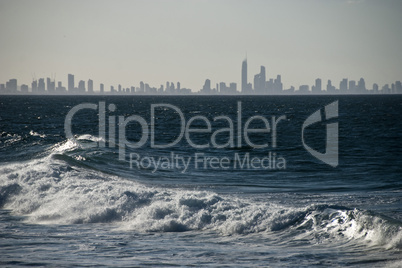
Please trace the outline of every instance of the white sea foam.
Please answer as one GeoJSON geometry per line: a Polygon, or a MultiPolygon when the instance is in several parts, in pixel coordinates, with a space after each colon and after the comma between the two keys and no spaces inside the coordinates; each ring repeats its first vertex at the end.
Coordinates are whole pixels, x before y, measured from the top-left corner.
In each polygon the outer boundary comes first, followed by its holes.
{"type": "Polygon", "coordinates": [[[50,150],[54,153],[61,153],[74,150],[80,148],[81,146],[80,144],[71,139],[67,140],[68,141],[58,143],[52,146],[50,150]]]}
{"type": "Polygon", "coordinates": [[[79,136],[75,139],[80,140],[85,140],[97,142],[102,141],[106,141],[101,137],[99,137],[88,134],[84,134],[79,136]]]}
{"type": "Polygon", "coordinates": [[[401,224],[385,218],[358,209],[348,210],[328,207],[321,210],[314,210],[307,214],[300,226],[309,226],[307,234],[313,232],[317,234],[327,234],[333,237],[344,237],[350,240],[358,240],[363,241],[367,244],[374,246],[383,246],[388,249],[391,248],[402,248],[402,228],[401,224]]]}
{"type": "MultiPolygon", "coordinates": [[[[138,232],[163,232],[196,230],[201,231],[208,230],[227,235],[237,234],[281,232],[285,230],[296,239],[312,238],[317,239],[342,239],[359,241],[370,246],[382,246],[386,248],[402,248],[402,231],[400,223],[394,223],[387,219],[356,209],[352,210],[327,206],[313,206],[296,208],[227,195],[221,195],[208,191],[192,191],[180,189],[164,189],[157,187],[149,187],[131,180],[128,180],[79,167],[72,167],[62,160],[50,156],[21,163],[8,164],[0,167],[0,205],[20,215],[26,215],[28,222],[42,224],[64,224],[106,222],[116,222],[121,229],[134,230],[138,232]]],[[[55,147],[56,151],[66,151],[76,148],[77,144],[68,141],[55,147]]]]}
{"type": "Polygon", "coordinates": [[[2,136],[2,142],[0,139],[0,145],[3,141],[4,144],[9,145],[10,145],[22,140],[22,136],[21,136],[17,134],[5,133],[3,131],[2,136]]]}
{"type": "Polygon", "coordinates": [[[74,139],[69,139],[66,141],[61,142],[56,144],[50,148],[52,154],[53,153],[62,153],[75,150],[75,149],[84,148],[90,148],[95,146],[97,146],[91,143],[87,143],[77,142],[78,141],[85,141],[98,142],[103,140],[102,138],[98,137],[88,134],[84,134],[79,136],[77,136],[74,141],[74,139]]]}
{"type": "Polygon", "coordinates": [[[29,134],[32,136],[37,136],[42,138],[46,138],[47,136],[44,134],[40,134],[32,130],[31,130],[29,134]]]}

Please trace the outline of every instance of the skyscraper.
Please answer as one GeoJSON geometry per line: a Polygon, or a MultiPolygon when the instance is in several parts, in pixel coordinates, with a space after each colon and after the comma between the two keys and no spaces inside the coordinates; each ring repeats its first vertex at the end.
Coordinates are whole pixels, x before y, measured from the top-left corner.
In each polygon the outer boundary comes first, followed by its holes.
{"type": "Polygon", "coordinates": [[[379,88],[378,84],[374,83],[373,86],[373,93],[376,93],[377,94],[379,90],[379,88]]]}
{"type": "Polygon", "coordinates": [[[341,93],[346,93],[348,88],[347,87],[348,83],[348,79],[344,78],[340,83],[340,87],[339,88],[341,93]]]}
{"type": "Polygon", "coordinates": [[[40,93],[44,93],[45,91],[45,85],[44,78],[40,78],[38,84],[38,90],[40,93]]]}
{"type": "Polygon", "coordinates": [[[319,78],[318,77],[315,81],[315,85],[313,86],[312,87],[312,93],[315,94],[320,94],[322,90],[322,80],[319,78]]]}
{"type": "Polygon", "coordinates": [[[283,90],[283,85],[281,81],[281,75],[277,75],[277,77],[274,81],[274,93],[277,94],[281,94],[283,90]]]}
{"type": "Polygon", "coordinates": [[[265,90],[266,74],[266,71],[264,66],[261,66],[260,69],[260,83],[261,83],[260,87],[264,89],[262,90],[265,90]]]}
{"type": "Polygon", "coordinates": [[[55,81],[53,81],[49,78],[48,77],[46,81],[47,89],[48,93],[54,93],[55,91],[55,81]]]}
{"type": "Polygon", "coordinates": [[[10,93],[16,93],[17,91],[17,79],[11,79],[7,82],[6,83],[6,91],[10,93]]]}
{"type": "Polygon", "coordinates": [[[326,86],[327,94],[333,94],[337,91],[336,90],[335,86],[332,85],[332,81],[330,80],[328,80],[327,87],[326,86]]]}
{"type": "Polygon", "coordinates": [[[395,84],[396,94],[401,94],[402,92],[402,85],[401,81],[396,81],[395,84]]]}
{"type": "Polygon", "coordinates": [[[211,92],[211,81],[208,79],[206,79],[202,89],[201,92],[204,94],[210,94],[211,92]]]}
{"type": "Polygon", "coordinates": [[[78,91],[81,93],[85,93],[85,81],[81,80],[80,79],[78,86],[78,91]]]}
{"type": "Polygon", "coordinates": [[[265,86],[267,90],[268,95],[269,94],[273,94],[274,92],[274,79],[270,78],[272,79],[269,79],[269,81],[266,81],[265,86]]]}
{"type": "Polygon", "coordinates": [[[68,90],[69,92],[73,92],[74,90],[75,85],[74,84],[74,75],[70,74],[68,74],[68,90]]]}
{"type": "Polygon", "coordinates": [[[51,79],[49,77],[46,79],[47,91],[50,92],[51,90],[51,79]]]}
{"type": "Polygon", "coordinates": [[[241,86],[242,93],[247,93],[248,89],[247,72],[247,59],[245,59],[242,63],[241,79],[242,87],[241,86]]]}
{"type": "Polygon", "coordinates": [[[34,80],[31,85],[31,89],[33,93],[37,93],[38,89],[38,87],[37,80],[34,80]]]}
{"type": "Polygon", "coordinates": [[[354,94],[356,94],[356,82],[354,80],[350,80],[349,83],[349,93],[354,94]]]}
{"type": "Polygon", "coordinates": [[[231,91],[228,93],[232,94],[236,94],[237,88],[237,84],[235,83],[230,83],[229,91],[231,91]]]}
{"type": "Polygon", "coordinates": [[[358,93],[367,93],[365,92],[366,90],[365,82],[363,78],[361,78],[358,83],[357,87],[358,93]]]}
{"type": "Polygon", "coordinates": [[[219,92],[222,94],[227,94],[228,89],[225,82],[220,82],[219,85],[219,92]]]}
{"type": "Polygon", "coordinates": [[[66,88],[65,90],[65,87],[62,86],[62,82],[60,80],[58,83],[57,89],[56,87],[56,91],[59,93],[61,93],[65,92],[66,88]]]}
{"type": "Polygon", "coordinates": [[[260,73],[255,75],[254,78],[254,87],[255,93],[259,94],[263,94],[267,93],[265,91],[266,75],[265,68],[266,67],[262,66],[261,67],[260,73]]]}
{"type": "Polygon", "coordinates": [[[88,82],[88,91],[89,93],[93,93],[93,80],[89,79],[88,82]]]}

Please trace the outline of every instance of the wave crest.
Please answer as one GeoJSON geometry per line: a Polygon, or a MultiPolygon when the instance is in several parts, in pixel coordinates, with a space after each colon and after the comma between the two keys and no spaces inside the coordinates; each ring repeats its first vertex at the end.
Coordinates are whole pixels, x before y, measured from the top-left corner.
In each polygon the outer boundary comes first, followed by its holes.
{"type": "MultiPolygon", "coordinates": [[[[121,228],[141,232],[179,232],[192,230],[217,232],[224,235],[262,233],[277,233],[293,239],[306,239],[318,241],[337,239],[349,241],[359,241],[370,246],[383,246],[387,248],[402,248],[402,226],[400,222],[361,210],[327,205],[303,207],[299,208],[258,201],[250,198],[241,198],[229,195],[221,195],[207,191],[191,191],[180,189],[165,189],[143,185],[136,182],[105,174],[95,170],[89,170],[79,166],[71,166],[62,159],[47,157],[17,164],[9,164],[0,168],[0,205],[21,215],[26,215],[28,222],[43,224],[75,224],[105,222],[117,222],[121,228]]],[[[72,149],[75,145],[68,142],[56,148],[62,150],[72,149]]]]}

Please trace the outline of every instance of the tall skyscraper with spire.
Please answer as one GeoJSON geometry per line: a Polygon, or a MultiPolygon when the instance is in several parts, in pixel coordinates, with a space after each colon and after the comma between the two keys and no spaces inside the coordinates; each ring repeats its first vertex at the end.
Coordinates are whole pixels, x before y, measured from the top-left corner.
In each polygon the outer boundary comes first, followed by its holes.
{"type": "Polygon", "coordinates": [[[248,90],[247,72],[247,56],[246,58],[242,63],[241,80],[241,87],[242,93],[246,93],[248,90]]]}

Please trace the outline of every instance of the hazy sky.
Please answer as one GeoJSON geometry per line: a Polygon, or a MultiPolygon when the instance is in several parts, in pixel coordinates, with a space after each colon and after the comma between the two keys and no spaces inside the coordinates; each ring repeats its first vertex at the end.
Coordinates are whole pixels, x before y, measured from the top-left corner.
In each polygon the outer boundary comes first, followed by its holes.
{"type": "Polygon", "coordinates": [[[248,78],[250,82],[263,64],[266,68],[268,79],[280,74],[285,88],[302,84],[312,85],[317,77],[322,78],[324,87],[329,78],[337,88],[342,77],[357,80],[364,76],[368,89],[375,81],[381,85],[402,79],[402,1],[338,0],[315,1],[217,0],[99,1],[38,1],[0,0],[0,84],[11,78],[18,78],[18,84],[31,84],[33,75],[46,78],[56,73],[56,81],[61,81],[67,87],[67,73],[75,74],[75,81],[93,79],[96,91],[102,81],[106,90],[121,83],[123,87],[138,86],[141,80],[157,88],[168,81],[175,82],[180,81],[182,86],[198,91],[202,86],[206,78],[211,79],[212,85],[221,82],[236,82],[240,88],[241,63],[247,51],[248,63],[248,78]]]}

